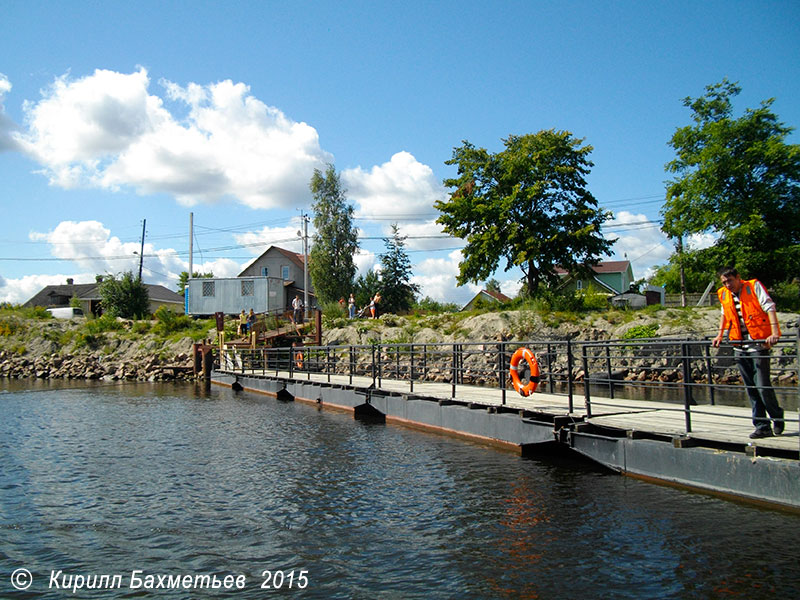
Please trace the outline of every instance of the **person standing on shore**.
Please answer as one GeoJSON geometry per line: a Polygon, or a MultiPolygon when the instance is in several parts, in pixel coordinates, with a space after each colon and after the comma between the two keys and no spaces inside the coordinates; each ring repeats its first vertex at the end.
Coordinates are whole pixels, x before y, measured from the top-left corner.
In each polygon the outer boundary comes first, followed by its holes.
{"type": "Polygon", "coordinates": [[[349,297],[348,304],[348,310],[350,320],[355,318],[356,306],[354,295],[351,293],[349,297]]]}
{"type": "Polygon", "coordinates": [[[779,341],[781,336],[775,304],[764,287],[757,279],[742,280],[736,268],[726,267],[718,272],[722,286],[717,292],[722,311],[718,335],[711,341],[714,348],[719,346],[726,332],[730,341],[734,343],[735,360],[752,406],[752,418],[755,429],[749,436],[754,439],[780,435],[784,429],[784,411],[779,405],[770,380],[770,348],[779,341]],[[772,417],[772,429],[768,417],[772,417]]]}
{"type": "Polygon", "coordinates": [[[304,309],[303,302],[298,293],[295,298],[292,302],[293,313],[293,317],[296,324],[302,324],[304,321],[304,309]]]}
{"type": "Polygon", "coordinates": [[[371,299],[369,306],[370,312],[372,320],[377,318],[377,304],[381,301],[381,296],[378,291],[371,299]]]}
{"type": "Polygon", "coordinates": [[[257,318],[253,308],[251,308],[247,317],[248,333],[251,333],[255,331],[256,322],[257,318]]]}

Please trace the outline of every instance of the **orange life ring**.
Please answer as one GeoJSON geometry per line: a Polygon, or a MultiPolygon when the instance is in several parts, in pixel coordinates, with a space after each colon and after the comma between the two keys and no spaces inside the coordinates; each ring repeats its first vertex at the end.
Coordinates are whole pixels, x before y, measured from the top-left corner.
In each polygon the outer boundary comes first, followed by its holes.
{"type": "Polygon", "coordinates": [[[303,367],[304,354],[300,351],[298,351],[298,352],[296,352],[294,356],[295,360],[295,364],[298,369],[302,369],[303,367]]]}
{"type": "Polygon", "coordinates": [[[521,396],[525,397],[535,392],[538,385],[540,372],[537,360],[533,352],[526,348],[522,347],[516,350],[511,359],[510,366],[510,374],[514,388],[521,396]],[[523,359],[527,362],[530,370],[530,379],[527,385],[523,385],[520,379],[518,370],[518,366],[523,359]]]}

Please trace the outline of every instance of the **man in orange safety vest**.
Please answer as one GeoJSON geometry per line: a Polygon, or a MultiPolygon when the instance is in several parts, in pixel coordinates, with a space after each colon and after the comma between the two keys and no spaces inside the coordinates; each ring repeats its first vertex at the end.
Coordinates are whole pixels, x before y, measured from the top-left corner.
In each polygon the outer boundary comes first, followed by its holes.
{"type": "Polygon", "coordinates": [[[779,405],[770,380],[770,348],[779,341],[781,334],[778,322],[775,304],[764,287],[757,279],[742,280],[736,268],[726,267],[719,272],[722,287],[717,291],[722,311],[718,335],[712,341],[713,347],[718,347],[726,332],[734,347],[736,363],[745,386],[752,406],[752,418],[755,429],[749,436],[754,439],[780,435],[784,429],[784,411],[779,405]],[[767,415],[773,419],[772,429],[767,415]]]}

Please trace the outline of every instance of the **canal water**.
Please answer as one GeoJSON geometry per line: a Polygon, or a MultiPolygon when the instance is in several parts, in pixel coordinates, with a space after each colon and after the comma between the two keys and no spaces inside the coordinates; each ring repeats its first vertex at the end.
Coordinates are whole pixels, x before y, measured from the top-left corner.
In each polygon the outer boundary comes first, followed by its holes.
{"type": "Polygon", "coordinates": [[[192,385],[23,383],[0,382],[0,598],[265,598],[269,597],[386,599],[431,598],[793,598],[800,589],[800,517],[623,477],[567,457],[525,458],[457,439],[399,427],[355,421],[352,416],[298,403],[281,403],[272,398],[192,385]]]}

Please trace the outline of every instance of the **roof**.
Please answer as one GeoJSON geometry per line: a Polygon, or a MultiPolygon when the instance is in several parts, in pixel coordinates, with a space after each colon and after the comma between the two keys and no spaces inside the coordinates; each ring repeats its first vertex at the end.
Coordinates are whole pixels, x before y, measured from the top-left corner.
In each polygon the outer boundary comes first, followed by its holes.
{"type": "Polygon", "coordinates": [[[161,285],[151,284],[145,284],[148,290],[149,299],[161,302],[177,302],[183,304],[184,302],[184,297],[177,293],[161,285]]]}
{"type": "MultiPolygon", "coordinates": [[[[48,307],[54,304],[62,304],[55,299],[76,297],[85,300],[100,300],[98,288],[100,284],[96,282],[87,284],[72,284],[48,285],[22,305],[27,307],[38,306],[48,307]]],[[[183,304],[185,298],[161,285],[153,284],[144,284],[148,291],[149,299],[153,301],[183,304]]]]}
{"type": "Polygon", "coordinates": [[[501,302],[507,302],[512,299],[498,291],[484,289],[481,292],[489,295],[493,297],[497,300],[501,302]]]}
{"type": "MultiPolygon", "coordinates": [[[[598,274],[605,273],[622,273],[627,271],[630,266],[630,261],[626,260],[621,261],[602,261],[591,267],[594,272],[598,274]]],[[[559,275],[565,275],[569,273],[569,271],[560,267],[556,267],[556,273],[559,275]]]]}
{"type": "Polygon", "coordinates": [[[482,296],[489,297],[484,300],[491,301],[496,301],[502,303],[508,302],[512,299],[505,295],[500,292],[489,290],[483,289],[478,292],[472,299],[463,306],[461,310],[464,310],[473,304],[476,300],[482,296]]]}
{"type": "Polygon", "coordinates": [[[300,268],[304,268],[304,255],[273,245],[267,248],[264,252],[251,262],[239,273],[239,277],[246,276],[244,275],[248,268],[255,264],[272,251],[276,251],[294,263],[300,268]]]}

